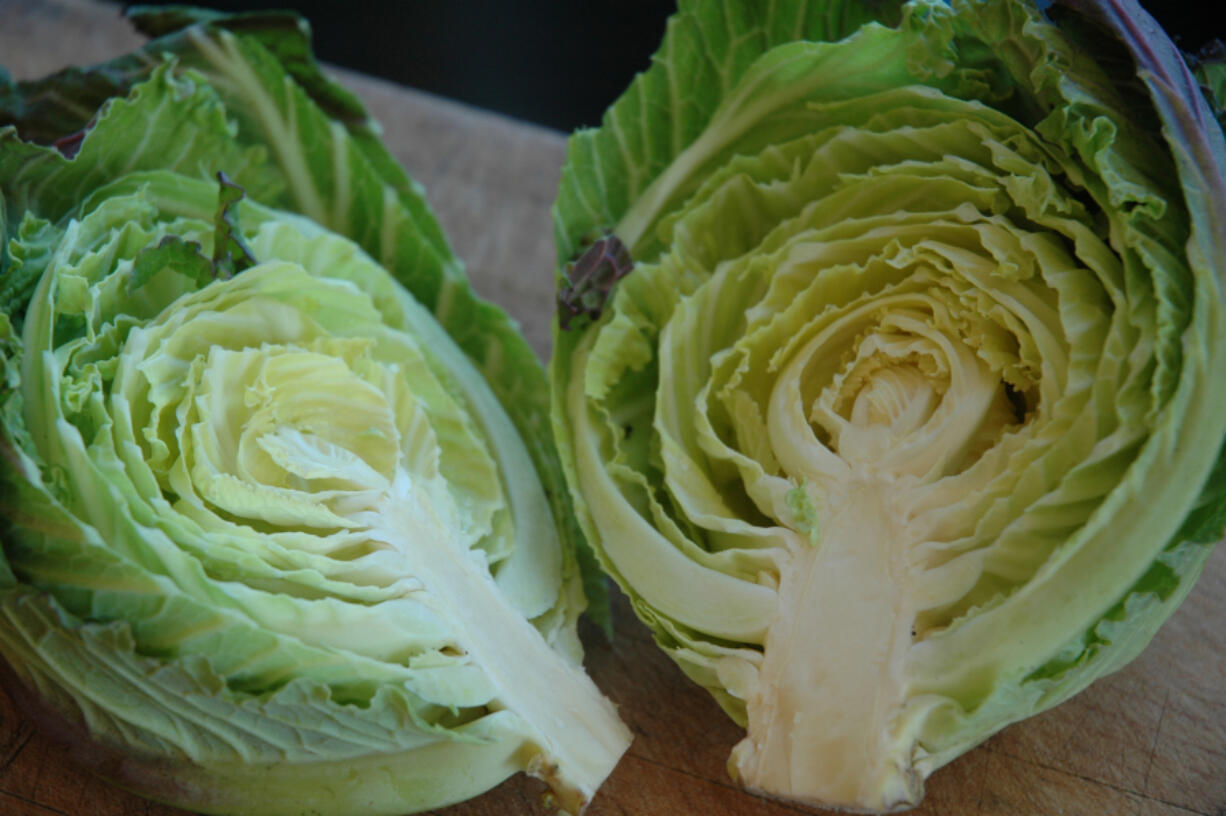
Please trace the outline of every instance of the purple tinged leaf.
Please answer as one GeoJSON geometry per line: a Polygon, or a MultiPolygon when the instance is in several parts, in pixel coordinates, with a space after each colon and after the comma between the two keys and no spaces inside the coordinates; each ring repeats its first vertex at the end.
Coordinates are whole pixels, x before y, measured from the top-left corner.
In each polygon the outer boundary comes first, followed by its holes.
{"type": "Polygon", "coordinates": [[[576,259],[567,264],[563,272],[565,283],[559,294],[558,303],[560,325],[563,330],[569,330],[572,319],[583,315],[593,320],[599,317],[617,282],[633,270],[633,262],[629,250],[621,240],[609,232],[590,244],[576,259]]]}
{"type": "Polygon", "coordinates": [[[60,138],[54,141],[51,145],[66,158],[71,159],[78,153],[87,130],[83,129],[76,132],[60,138]]]}
{"type": "Polygon", "coordinates": [[[1058,2],[1102,24],[1114,33],[1133,55],[1139,77],[1148,88],[1176,163],[1194,226],[1194,240],[1199,243],[1209,264],[1220,268],[1226,257],[1226,141],[1199,83],[1191,72],[1183,56],[1158,23],[1134,0],[1058,0],[1058,2]]]}
{"type": "Polygon", "coordinates": [[[52,142],[51,146],[60,152],[66,159],[72,159],[78,154],[88,132],[94,127],[98,120],[98,116],[96,113],[81,129],[64,135],[52,142]]]}

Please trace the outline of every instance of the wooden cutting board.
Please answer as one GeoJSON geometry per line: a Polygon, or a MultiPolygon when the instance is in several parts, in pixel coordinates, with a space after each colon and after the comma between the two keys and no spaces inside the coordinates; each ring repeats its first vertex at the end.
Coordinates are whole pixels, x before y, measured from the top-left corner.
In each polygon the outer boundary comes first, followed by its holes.
{"type": "MultiPolygon", "coordinates": [[[[1140,659],[1059,708],[1008,729],[938,773],[930,781],[926,800],[916,816],[1226,816],[1226,547],[1219,547],[1194,592],[1140,659]]],[[[564,135],[354,74],[337,72],[367,103],[384,126],[387,141],[412,174],[427,187],[429,199],[469,269],[478,291],[508,307],[542,357],[548,353],[553,259],[550,207],[564,154],[564,135]]],[[[616,636],[612,644],[586,629],[587,669],[616,704],[635,734],[635,743],[589,809],[590,816],[785,816],[820,812],[764,800],[737,791],[724,772],[725,759],[742,732],[655,647],[620,595],[616,602],[616,636]]],[[[0,694],[0,816],[184,816],[184,811],[151,803],[112,787],[70,765],[63,751],[33,730],[0,694]]],[[[0,0],[0,61],[17,77],[37,76],[67,64],[91,62],[121,53],[141,42],[118,17],[117,7],[86,0],[0,0]]],[[[484,797],[438,812],[436,816],[545,816],[542,785],[519,775],[484,797]]]]}

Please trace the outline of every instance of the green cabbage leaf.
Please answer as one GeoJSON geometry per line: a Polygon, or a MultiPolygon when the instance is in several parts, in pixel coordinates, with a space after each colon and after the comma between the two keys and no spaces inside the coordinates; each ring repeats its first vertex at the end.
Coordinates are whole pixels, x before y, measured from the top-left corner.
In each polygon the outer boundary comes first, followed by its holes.
{"type": "Polygon", "coordinates": [[[1191,588],[1226,520],[1226,145],[1203,90],[1221,82],[1211,69],[1194,79],[1176,48],[1133,0],[1034,3],[1030,0],[778,0],[689,0],[671,20],[653,64],[608,111],[601,127],[572,135],[555,211],[560,317],[552,365],[555,432],[584,532],[661,647],[748,732],[729,758],[730,774],[752,790],[850,810],[885,812],[917,804],[927,775],[1010,723],[1055,705],[1136,656],[1191,588]]]}
{"type": "Polygon", "coordinates": [[[138,22],[158,37],[142,50],[98,67],[6,87],[0,97],[0,527],[0,650],[10,690],[87,765],[140,793],[202,812],[234,814],[398,814],[431,809],[479,794],[519,770],[543,778],[569,812],[581,811],[629,743],[629,732],[583,671],[576,622],[586,603],[573,519],[550,435],[545,372],[506,314],[475,296],[419,189],[390,156],[358,100],[325,78],[311,60],[306,27],[294,16],[137,11],[138,22]]]}

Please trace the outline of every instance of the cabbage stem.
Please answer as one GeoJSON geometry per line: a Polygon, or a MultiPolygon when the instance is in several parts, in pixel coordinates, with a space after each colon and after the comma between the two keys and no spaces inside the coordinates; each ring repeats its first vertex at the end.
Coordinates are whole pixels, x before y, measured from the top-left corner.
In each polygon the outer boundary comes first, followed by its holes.
{"type": "MultiPolygon", "coordinates": [[[[481,554],[464,547],[452,526],[445,521],[448,508],[441,491],[403,488],[380,510],[383,521],[377,535],[405,557],[409,570],[423,585],[417,597],[456,624],[458,645],[486,674],[496,691],[490,707],[510,711],[522,719],[533,740],[525,743],[524,767],[551,787],[559,805],[573,815],[581,812],[630,744],[631,736],[610,703],[577,664],[573,666],[551,648],[539,631],[508,602],[497,586],[481,554]]],[[[405,473],[396,482],[410,481],[405,473]]]]}
{"type": "Polygon", "coordinates": [[[882,477],[861,477],[831,488],[829,506],[823,511],[819,545],[794,547],[782,571],[777,615],[766,636],[765,651],[755,691],[748,700],[748,734],[730,757],[730,772],[749,788],[833,807],[883,812],[917,802],[922,793],[922,780],[913,772],[910,741],[897,737],[892,723],[904,704],[903,665],[910,643],[914,610],[907,593],[907,536],[893,501],[898,488],[882,477]]]}

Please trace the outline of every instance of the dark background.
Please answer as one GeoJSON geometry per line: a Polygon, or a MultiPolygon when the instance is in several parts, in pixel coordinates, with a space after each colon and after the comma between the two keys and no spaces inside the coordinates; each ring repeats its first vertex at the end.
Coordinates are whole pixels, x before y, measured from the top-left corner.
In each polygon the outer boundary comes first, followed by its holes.
{"type": "MultiPolygon", "coordinates": [[[[294,9],[311,21],[319,59],[564,131],[599,123],[600,116],[638,72],[645,69],[664,32],[665,20],[675,6],[675,0],[332,0],[269,0],[264,4],[226,0],[196,0],[199,4],[233,12],[263,6],[294,9]]],[[[1196,50],[1214,35],[1226,38],[1226,27],[1215,31],[1210,11],[1217,3],[1186,0],[1140,0],[1186,50],[1196,50]]]]}

